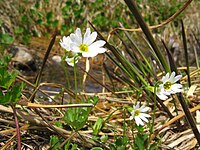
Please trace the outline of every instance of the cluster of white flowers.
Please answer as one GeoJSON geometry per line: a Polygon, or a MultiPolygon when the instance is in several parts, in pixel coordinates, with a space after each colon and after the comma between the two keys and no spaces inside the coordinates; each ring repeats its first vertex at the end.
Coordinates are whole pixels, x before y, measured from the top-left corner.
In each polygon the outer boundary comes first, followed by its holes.
{"type": "Polygon", "coordinates": [[[168,97],[169,95],[177,93],[182,92],[182,85],[178,83],[176,83],[177,81],[181,79],[182,75],[179,75],[175,76],[175,72],[172,72],[171,75],[171,77],[169,73],[168,73],[164,76],[162,77],[161,82],[162,82],[156,89],[156,94],[161,100],[165,100],[169,98],[168,97]]]}
{"type": "Polygon", "coordinates": [[[143,104],[140,108],[140,104],[138,101],[137,104],[133,106],[133,108],[131,112],[129,113],[131,113],[130,120],[133,120],[134,119],[137,126],[142,125],[143,127],[144,123],[144,122],[148,122],[148,121],[147,117],[148,118],[151,116],[145,113],[146,112],[150,110],[150,109],[149,107],[145,107],[145,104],[143,104]]]}
{"type": "Polygon", "coordinates": [[[66,57],[65,59],[67,63],[71,66],[75,66],[73,65],[78,62],[78,61],[81,57],[93,57],[97,55],[99,53],[103,53],[107,50],[106,49],[102,47],[106,42],[102,40],[99,40],[95,41],[97,37],[97,32],[91,32],[90,28],[87,28],[85,33],[84,36],[82,36],[80,27],[79,29],[78,27],[75,32],[76,33],[71,33],[70,35],[66,37],[64,35],[63,39],[60,40],[60,44],[66,51],[67,56],[66,57]]]}
{"type": "MultiPolygon", "coordinates": [[[[168,73],[164,76],[163,76],[161,80],[161,84],[156,88],[156,95],[162,100],[167,100],[169,95],[177,93],[182,92],[182,85],[176,82],[181,79],[182,75],[179,75],[175,76],[175,72],[172,72],[171,75],[168,73]]],[[[129,112],[131,113],[130,120],[132,120],[134,119],[137,126],[142,125],[143,127],[144,123],[144,122],[148,122],[148,118],[151,116],[146,113],[151,108],[145,107],[144,103],[140,108],[140,104],[138,102],[137,104],[133,106],[129,112]]]]}

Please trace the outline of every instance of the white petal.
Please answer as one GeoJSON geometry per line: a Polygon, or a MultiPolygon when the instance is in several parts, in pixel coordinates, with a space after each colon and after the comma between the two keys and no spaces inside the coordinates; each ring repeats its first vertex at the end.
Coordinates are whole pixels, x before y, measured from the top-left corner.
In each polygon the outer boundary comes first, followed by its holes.
{"type": "Polygon", "coordinates": [[[70,45],[71,41],[69,36],[65,37],[64,35],[63,39],[60,40],[60,43],[61,47],[62,47],[68,51],[70,51],[71,50],[70,45]]]}
{"type": "Polygon", "coordinates": [[[146,118],[151,117],[149,114],[144,113],[140,113],[140,115],[138,115],[146,118]]]}
{"type": "Polygon", "coordinates": [[[93,52],[94,52],[98,54],[99,52],[101,54],[105,52],[107,50],[104,48],[98,48],[90,47],[89,45],[89,49],[91,49],[88,51],[93,52]]]}
{"type": "Polygon", "coordinates": [[[140,108],[140,111],[142,111],[145,107],[146,106],[144,102],[143,104],[140,108]]]}
{"type": "Polygon", "coordinates": [[[106,49],[104,48],[99,48],[97,49],[98,53],[102,53],[106,52],[106,49]]]}
{"type": "Polygon", "coordinates": [[[169,89],[171,90],[166,90],[162,91],[162,95],[163,94],[168,96],[171,95],[171,91],[173,90],[169,89]]]}
{"type": "Polygon", "coordinates": [[[81,29],[79,28],[77,28],[75,32],[76,36],[81,38],[81,44],[82,42],[82,38],[81,29]]]}
{"type": "Polygon", "coordinates": [[[136,116],[135,119],[135,123],[136,121],[137,126],[142,125],[143,127],[144,124],[140,118],[141,117],[136,116]]]}
{"type": "Polygon", "coordinates": [[[89,52],[82,52],[82,56],[85,57],[93,57],[97,55],[99,53],[94,52],[96,51],[91,52],[87,51],[89,52]]]}
{"type": "Polygon", "coordinates": [[[97,36],[97,32],[92,32],[91,36],[90,34],[86,41],[84,38],[84,44],[90,45],[95,41],[97,36]]]}
{"type": "Polygon", "coordinates": [[[140,116],[141,120],[142,120],[146,122],[148,122],[148,120],[145,116],[141,115],[140,116]]]}
{"type": "Polygon", "coordinates": [[[182,75],[179,75],[175,77],[174,82],[176,82],[182,78],[182,75]]]}
{"type": "Polygon", "coordinates": [[[90,36],[91,32],[90,28],[87,28],[85,34],[84,35],[83,42],[84,44],[86,40],[87,41],[90,36]]]}
{"type": "Polygon", "coordinates": [[[102,40],[97,40],[99,41],[96,41],[89,46],[93,47],[100,47],[104,46],[106,42],[102,40]]]}
{"type": "Polygon", "coordinates": [[[77,28],[74,35],[74,33],[72,33],[70,34],[70,38],[72,42],[77,44],[78,45],[82,44],[82,37],[80,28],[77,28]]]}
{"type": "Polygon", "coordinates": [[[161,81],[164,83],[165,82],[169,79],[169,73],[166,74],[166,75],[162,77],[161,81]]]}
{"type": "Polygon", "coordinates": [[[162,93],[156,93],[156,95],[160,98],[158,99],[164,100],[168,99],[168,97],[162,93]]]}
{"type": "Polygon", "coordinates": [[[136,110],[140,108],[140,103],[138,101],[136,105],[135,104],[135,109],[133,110],[136,110]]]}
{"type": "Polygon", "coordinates": [[[177,93],[182,92],[182,88],[181,90],[182,86],[181,84],[174,84],[173,83],[172,88],[173,93],[171,94],[173,94],[177,93]]]}
{"type": "Polygon", "coordinates": [[[171,81],[173,83],[175,75],[175,74],[174,70],[171,74],[170,79],[169,77],[169,81],[171,81]]]}
{"type": "Polygon", "coordinates": [[[146,112],[151,108],[148,107],[144,107],[146,108],[141,109],[141,112],[146,112]]]}
{"type": "Polygon", "coordinates": [[[74,53],[79,53],[80,51],[79,47],[75,45],[71,44],[71,51],[74,53]]]}
{"type": "Polygon", "coordinates": [[[132,119],[134,118],[131,114],[130,119],[130,120],[134,120],[132,119]]]}

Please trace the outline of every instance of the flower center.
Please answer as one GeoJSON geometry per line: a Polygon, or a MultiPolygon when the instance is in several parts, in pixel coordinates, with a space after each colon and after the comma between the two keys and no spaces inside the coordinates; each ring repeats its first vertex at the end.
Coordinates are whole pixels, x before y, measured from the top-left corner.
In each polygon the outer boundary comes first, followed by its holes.
{"type": "Polygon", "coordinates": [[[140,110],[135,110],[134,116],[139,116],[140,112],[140,110]]]}
{"type": "Polygon", "coordinates": [[[172,85],[172,83],[168,81],[164,84],[164,89],[167,90],[171,89],[172,85]]]}
{"type": "Polygon", "coordinates": [[[87,44],[82,44],[79,46],[80,50],[80,51],[84,52],[88,52],[88,48],[89,49],[87,44]]]}

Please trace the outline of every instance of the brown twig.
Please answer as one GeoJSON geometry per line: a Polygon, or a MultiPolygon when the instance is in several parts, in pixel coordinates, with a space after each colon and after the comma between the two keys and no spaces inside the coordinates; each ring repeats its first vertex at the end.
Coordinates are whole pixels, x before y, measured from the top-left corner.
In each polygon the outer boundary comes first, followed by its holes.
{"type": "MultiPolygon", "coordinates": [[[[174,118],[171,119],[160,128],[151,136],[151,140],[152,140],[156,137],[159,132],[173,123],[185,116],[185,113],[181,113],[183,114],[179,114],[179,115],[174,117],[174,118]]],[[[189,110],[191,114],[193,112],[194,112],[198,110],[200,110],[200,105],[197,106],[189,110]]]]}
{"type": "MultiPolygon", "coordinates": [[[[164,21],[160,24],[152,26],[148,26],[149,29],[156,29],[161,27],[169,23],[174,20],[177,16],[187,8],[192,1],[193,0],[190,0],[186,1],[180,9],[170,17],[166,20],[164,21]]],[[[109,33],[111,34],[115,32],[113,31],[120,30],[134,32],[141,32],[142,30],[141,28],[133,29],[120,28],[116,28],[114,29],[109,33]]]]}

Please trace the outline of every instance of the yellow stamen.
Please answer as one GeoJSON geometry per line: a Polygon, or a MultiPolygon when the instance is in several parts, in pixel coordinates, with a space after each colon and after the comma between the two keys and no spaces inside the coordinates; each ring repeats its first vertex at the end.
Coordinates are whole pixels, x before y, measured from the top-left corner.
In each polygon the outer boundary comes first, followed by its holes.
{"type": "Polygon", "coordinates": [[[172,83],[168,81],[164,84],[164,89],[167,90],[171,89],[172,85],[172,83]]]}
{"type": "Polygon", "coordinates": [[[82,44],[79,46],[80,50],[80,51],[84,52],[88,52],[89,49],[87,44],[82,44]]]}
{"type": "Polygon", "coordinates": [[[140,112],[140,110],[136,110],[134,114],[134,116],[139,116],[140,112]]]}

